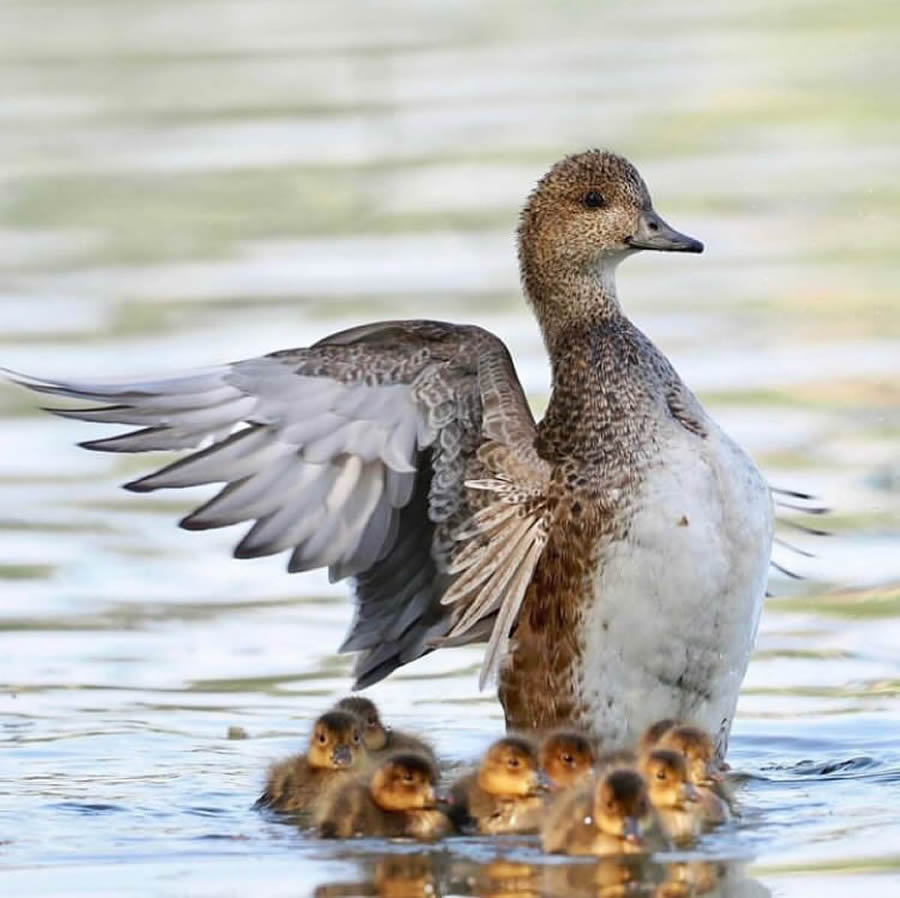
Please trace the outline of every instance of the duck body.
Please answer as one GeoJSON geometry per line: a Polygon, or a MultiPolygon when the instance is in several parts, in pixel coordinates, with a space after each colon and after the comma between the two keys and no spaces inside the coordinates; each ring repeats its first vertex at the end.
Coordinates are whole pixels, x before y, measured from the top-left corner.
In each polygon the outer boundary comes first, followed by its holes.
{"type": "Polygon", "coordinates": [[[316,825],[319,835],[326,838],[350,838],[363,836],[393,838],[405,837],[428,841],[440,838],[453,830],[449,817],[435,807],[434,785],[438,775],[428,758],[410,753],[396,754],[380,765],[369,781],[361,777],[353,778],[330,791],[316,814],[316,825]]]}
{"type": "Polygon", "coordinates": [[[493,743],[483,757],[477,770],[456,780],[450,789],[451,816],[458,827],[473,829],[482,834],[527,833],[537,832],[544,806],[542,781],[538,755],[534,745],[525,737],[510,735],[493,743]]]}
{"type": "Polygon", "coordinates": [[[484,789],[478,782],[478,775],[474,773],[461,779],[454,784],[451,794],[454,819],[461,828],[472,828],[480,834],[488,835],[509,834],[523,834],[537,832],[544,803],[540,796],[514,796],[494,794],[484,789]]]}
{"type": "Polygon", "coordinates": [[[367,761],[367,755],[362,741],[358,719],[354,714],[340,710],[332,710],[322,715],[315,721],[306,752],[275,763],[269,768],[264,789],[256,803],[256,807],[266,807],[285,812],[310,812],[315,810],[328,791],[358,774],[367,761]]]}
{"type": "Polygon", "coordinates": [[[571,855],[609,855],[640,854],[668,848],[668,841],[650,801],[645,780],[636,770],[618,769],[586,780],[561,794],[550,805],[540,828],[543,851],[571,855]]]}
{"type": "Polygon", "coordinates": [[[305,755],[300,754],[274,763],[269,769],[264,790],[257,802],[257,806],[266,807],[285,812],[308,812],[313,810],[329,790],[342,783],[352,780],[354,775],[352,771],[343,769],[318,768],[310,765],[305,755]]]}
{"type": "Polygon", "coordinates": [[[610,320],[569,338],[555,368],[554,396],[539,430],[538,450],[555,464],[560,526],[552,531],[520,613],[512,661],[501,673],[500,694],[509,727],[544,727],[574,720],[610,745],[631,744],[647,726],[665,715],[691,719],[718,735],[722,756],[755,637],[765,591],[773,531],[773,512],[769,488],[750,458],[711,420],[653,343],[615,312],[610,320]],[[549,679],[552,687],[535,690],[531,684],[549,679]],[[543,647],[548,644],[559,647],[550,657],[543,647]]]}
{"type": "Polygon", "coordinates": [[[153,381],[58,381],[11,375],[30,389],[93,405],[56,410],[65,417],[138,426],[138,430],[83,444],[105,452],[184,451],[182,458],[125,486],[138,492],[218,483],[222,490],[181,522],[187,530],[251,524],[235,550],[237,558],[289,553],[289,571],[328,567],[331,579],[353,577],[357,615],[341,650],[358,652],[355,688],[370,686],[401,666],[442,646],[487,643],[480,683],[496,678],[509,729],[545,729],[578,724],[612,748],[633,741],[648,724],[662,717],[688,718],[715,734],[717,753],[724,755],[737,697],[756,634],[772,542],[771,492],[749,457],[712,421],[661,352],[628,320],[619,303],[614,276],[620,261],[641,250],[701,253],[702,243],[672,229],[655,211],[646,185],[632,164],[611,152],[592,150],[562,159],[540,180],[521,213],[518,239],[521,280],[550,356],[554,380],[546,417],[536,424],[507,348],[498,337],[478,327],[425,320],[387,321],[350,328],[311,345],[153,381]]]}

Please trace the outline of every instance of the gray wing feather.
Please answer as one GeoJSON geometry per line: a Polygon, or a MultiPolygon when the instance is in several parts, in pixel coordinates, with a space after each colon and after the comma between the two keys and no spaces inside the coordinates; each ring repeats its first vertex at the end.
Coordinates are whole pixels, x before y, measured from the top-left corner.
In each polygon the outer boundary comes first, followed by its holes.
{"type": "Polygon", "coordinates": [[[535,425],[506,348],[496,337],[478,328],[417,321],[369,325],[333,335],[307,349],[296,349],[173,377],[127,381],[50,381],[9,373],[13,379],[35,391],[100,404],[54,410],[63,417],[138,427],[128,433],[87,442],[86,447],[110,452],[194,451],[125,486],[139,492],[218,483],[221,491],[180,522],[188,530],[253,522],[234,552],[238,558],[290,552],[289,571],[326,566],[333,580],[354,575],[358,611],[343,649],[362,652],[356,664],[357,685],[367,685],[445,641],[455,644],[490,638],[487,672],[495,671],[541,548],[542,492],[550,472],[533,450],[535,425]],[[500,483],[505,486],[498,492],[465,483],[500,483]],[[501,472],[484,459],[502,457],[501,472]],[[513,499],[508,476],[520,487],[513,499]],[[501,454],[482,451],[499,445],[501,454]]]}

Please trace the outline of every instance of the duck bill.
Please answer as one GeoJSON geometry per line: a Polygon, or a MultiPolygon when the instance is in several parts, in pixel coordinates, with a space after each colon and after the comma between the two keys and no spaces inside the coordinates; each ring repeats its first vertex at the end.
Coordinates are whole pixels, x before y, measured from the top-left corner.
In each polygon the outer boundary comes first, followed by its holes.
{"type": "Polygon", "coordinates": [[[640,821],[634,817],[626,817],[624,821],[623,829],[624,839],[628,842],[636,844],[640,844],[642,837],[642,829],[640,821]]]}
{"type": "Polygon", "coordinates": [[[352,754],[350,746],[346,744],[340,744],[333,749],[331,756],[332,761],[336,767],[345,767],[350,765],[352,761],[352,754]]]}
{"type": "Polygon", "coordinates": [[[642,211],[635,234],[630,237],[626,238],[625,242],[630,248],[663,251],[701,253],[704,249],[703,243],[689,236],[677,231],[665,222],[653,209],[642,211]]]}

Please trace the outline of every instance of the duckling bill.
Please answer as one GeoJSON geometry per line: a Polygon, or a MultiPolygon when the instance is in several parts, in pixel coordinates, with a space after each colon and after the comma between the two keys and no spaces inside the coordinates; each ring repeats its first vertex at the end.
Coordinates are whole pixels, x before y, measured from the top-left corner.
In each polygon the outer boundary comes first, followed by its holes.
{"type": "Polygon", "coordinates": [[[11,377],[32,390],[76,399],[90,406],[56,410],[62,416],[138,427],[128,433],[83,444],[88,448],[112,452],[180,451],[182,458],[126,486],[136,492],[217,483],[221,491],[180,522],[188,530],[251,524],[234,552],[241,559],[286,552],[291,572],[327,567],[333,580],[352,576],[358,612],[342,650],[358,652],[355,686],[362,688],[441,646],[487,642],[480,684],[496,677],[509,730],[530,730],[575,724],[614,744],[630,744],[654,719],[688,718],[715,734],[717,755],[723,756],[763,602],[774,532],[770,488],[749,456],[715,423],[660,350],[626,317],[615,286],[618,264],[640,251],[699,253],[703,244],[675,230],[656,213],[646,184],[632,163],[611,152],[593,150],[566,157],[546,172],[525,204],[517,231],[521,280],[550,356],[553,386],[545,416],[536,423],[504,342],[480,327],[429,320],[384,321],[331,334],[313,345],[161,379],[109,382],[11,377]]]}

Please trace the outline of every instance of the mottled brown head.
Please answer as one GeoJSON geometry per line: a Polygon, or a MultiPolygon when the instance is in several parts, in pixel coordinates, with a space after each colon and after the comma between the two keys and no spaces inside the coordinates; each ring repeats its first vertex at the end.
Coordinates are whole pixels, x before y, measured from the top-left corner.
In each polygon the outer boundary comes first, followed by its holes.
{"type": "Polygon", "coordinates": [[[367,750],[374,752],[382,750],[386,745],[388,738],[388,733],[381,720],[377,707],[370,699],[360,696],[349,696],[342,699],[335,705],[336,709],[347,711],[357,716],[362,732],[362,737],[367,750]]]}
{"type": "Polygon", "coordinates": [[[702,243],[673,229],[654,211],[647,186],[633,165],[621,156],[603,150],[592,150],[561,159],[538,183],[522,211],[519,229],[519,257],[523,283],[551,345],[563,319],[583,318],[599,307],[617,306],[614,284],[615,267],[628,255],[641,249],[689,252],[702,252],[702,243]]]}
{"type": "Polygon", "coordinates": [[[639,751],[642,755],[650,751],[655,748],[666,733],[679,725],[679,721],[673,718],[666,718],[658,721],[648,727],[639,739],[639,751]]]}
{"type": "Polygon", "coordinates": [[[652,821],[652,807],[644,778],[638,771],[627,769],[619,769],[608,773],[598,781],[595,791],[594,812],[594,825],[606,834],[634,842],[640,842],[652,821]]]}
{"type": "Polygon", "coordinates": [[[423,757],[414,753],[401,753],[392,756],[379,766],[373,775],[370,784],[370,789],[373,801],[385,811],[408,811],[420,809],[433,808],[435,804],[435,795],[434,788],[437,781],[437,772],[431,763],[423,757]]]}
{"type": "Polygon", "coordinates": [[[658,743],[659,747],[676,751],[683,755],[686,761],[689,781],[695,785],[709,785],[721,780],[716,761],[715,745],[711,737],[701,728],[690,726],[678,726],[665,733],[658,743]]]}
{"type": "Polygon", "coordinates": [[[665,749],[654,749],[644,756],[642,763],[642,771],[647,781],[651,800],[654,806],[661,809],[673,809],[682,808],[685,802],[694,801],[698,798],[694,786],[689,782],[686,761],[681,753],[665,749]]]}
{"type": "Polygon", "coordinates": [[[591,741],[580,732],[569,730],[559,730],[549,734],[545,739],[540,749],[540,764],[550,781],[552,788],[557,789],[566,788],[574,784],[591,771],[595,761],[595,753],[591,741]]]}
{"type": "Polygon", "coordinates": [[[314,725],[306,755],[308,763],[314,768],[327,769],[354,769],[366,754],[361,738],[359,722],[355,714],[340,710],[331,710],[318,718],[314,725]]]}
{"type": "Polygon", "coordinates": [[[539,762],[535,748],[528,740],[517,736],[507,736],[492,744],[481,761],[477,777],[479,786],[486,792],[497,797],[525,797],[535,795],[541,790],[541,778],[539,768],[539,762]]]}

